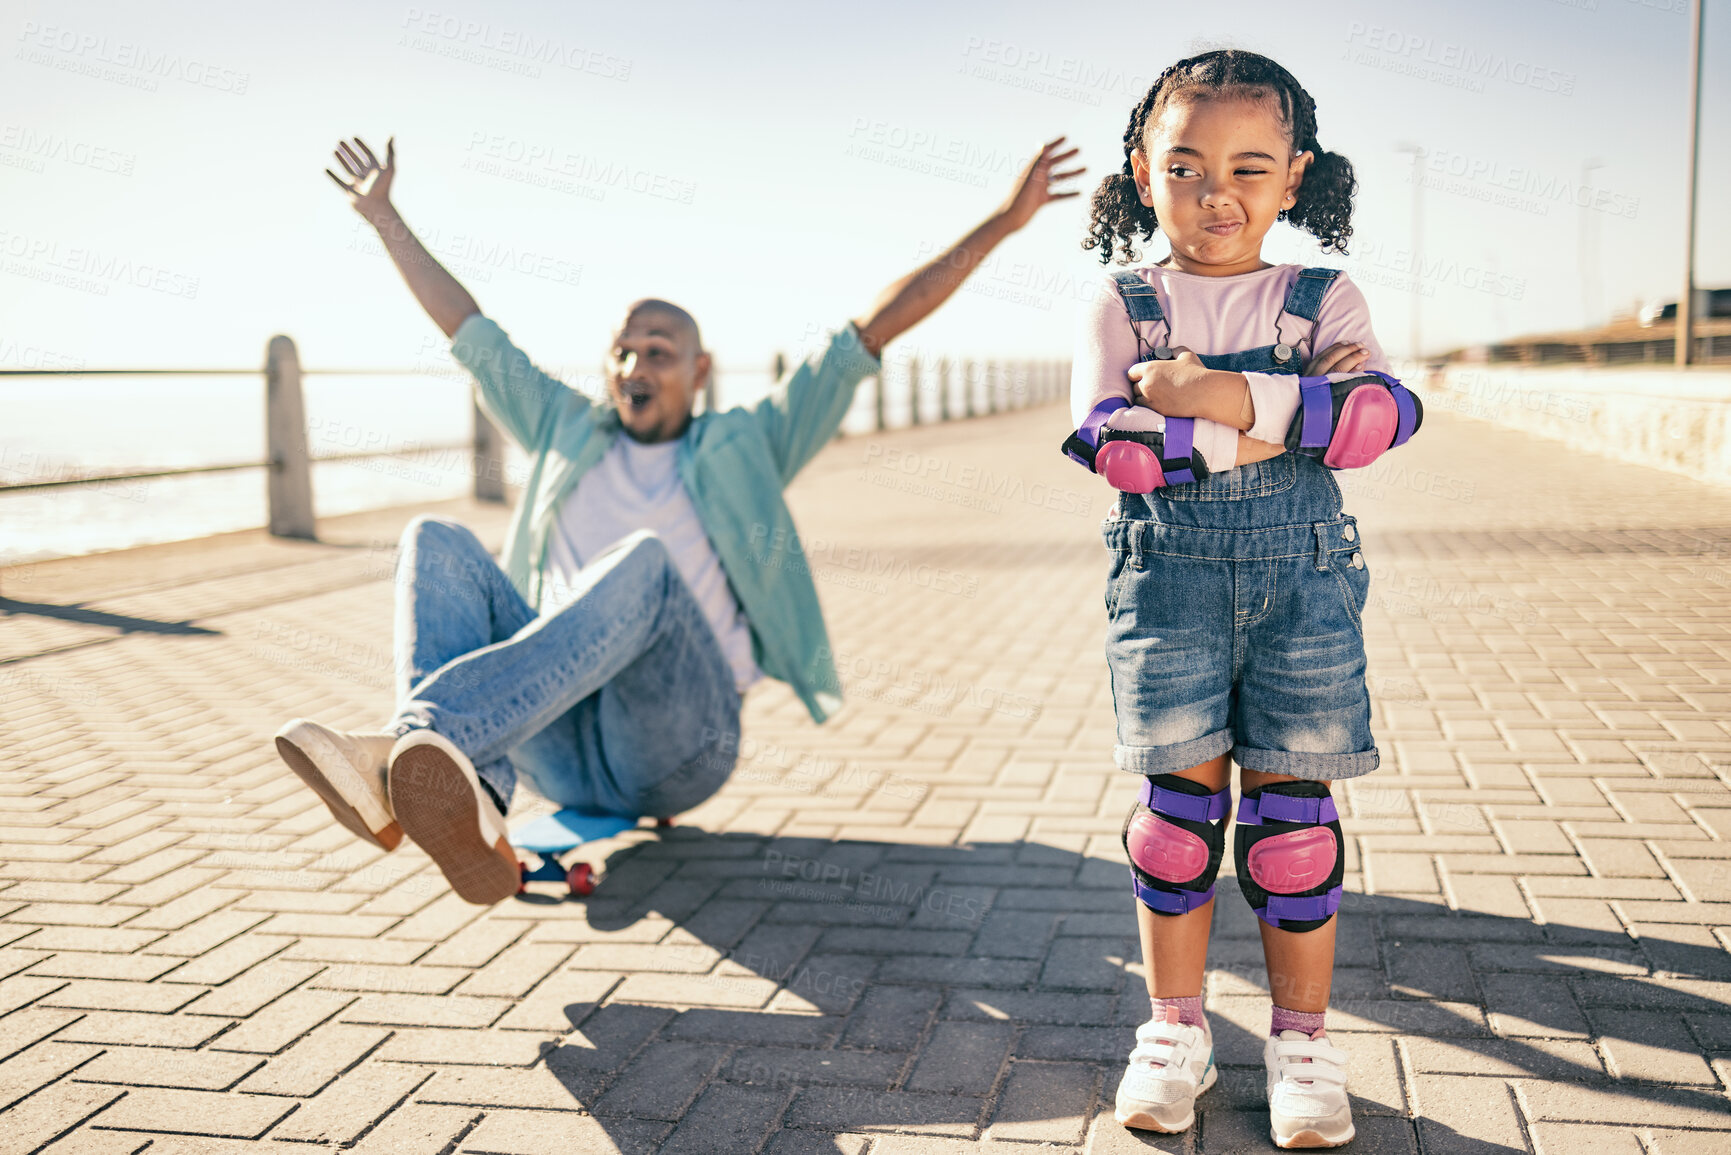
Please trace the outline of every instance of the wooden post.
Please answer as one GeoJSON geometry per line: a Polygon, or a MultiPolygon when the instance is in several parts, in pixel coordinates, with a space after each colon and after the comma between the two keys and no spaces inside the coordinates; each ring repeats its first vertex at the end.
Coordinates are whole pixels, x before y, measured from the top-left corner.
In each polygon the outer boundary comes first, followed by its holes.
{"type": "Polygon", "coordinates": [[[962,363],[963,369],[963,375],[964,417],[971,419],[976,416],[976,406],[974,385],[976,377],[975,367],[977,363],[970,358],[962,363]]]}
{"type": "Polygon", "coordinates": [[[268,531],[272,536],[316,540],[309,458],[298,354],[291,337],[276,334],[267,344],[266,381],[266,443],[268,531]]]}
{"type": "Polygon", "coordinates": [[[938,368],[939,410],[939,420],[946,423],[952,419],[952,409],[950,392],[951,378],[951,371],[954,361],[946,356],[940,360],[938,368]]]}
{"type": "Polygon", "coordinates": [[[783,352],[777,351],[774,355],[771,372],[772,376],[772,383],[779,383],[786,372],[786,359],[783,352]]]}
{"type": "Polygon", "coordinates": [[[997,413],[997,399],[994,378],[997,373],[998,362],[987,360],[983,376],[986,392],[986,415],[993,415],[997,413]]]}
{"type": "Polygon", "coordinates": [[[472,403],[474,435],[474,498],[479,501],[502,503],[506,500],[504,482],[504,460],[505,442],[499,431],[478,405],[472,403]]]}
{"type": "Polygon", "coordinates": [[[874,389],[875,429],[880,432],[886,430],[885,393],[886,369],[880,365],[880,371],[875,380],[874,389]]]}
{"type": "Polygon", "coordinates": [[[910,426],[917,426],[921,423],[920,404],[920,365],[917,356],[909,359],[909,386],[910,426]]]}

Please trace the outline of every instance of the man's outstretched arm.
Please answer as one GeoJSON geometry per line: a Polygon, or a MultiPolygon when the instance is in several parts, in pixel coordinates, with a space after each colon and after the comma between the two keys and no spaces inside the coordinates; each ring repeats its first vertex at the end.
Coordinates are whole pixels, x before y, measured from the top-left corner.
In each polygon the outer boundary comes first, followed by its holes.
{"type": "Polygon", "coordinates": [[[771,395],[755,406],[753,412],[770,446],[785,485],[830,440],[843,421],[859,381],[879,371],[881,352],[887,343],[929,315],[945,302],[996,245],[1028,222],[1045,203],[1078,195],[1072,191],[1053,191],[1052,184],[1081,174],[1081,168],[1060,172],[1054,170],[1076,155],[1076,150],[1060,151],[1063,137],[1046,144],[1021,173],[1009,198],[981,224],[932,260],[886,288],[866,316],[852,322],[858,341],[848,331],[837,335],[823,352],[797,367],[771,395]]]}
{"type": "Polygon", "coordinates": [[[376,229],[384,246],[418,302],[448,338],[452,336],[465,319],[481,310],[469,292],[430,254],[405,223],[388,197],[395,174],[394,136],[387,141],[387,155],[383,165],[358,136],[352,144],[340,142],[336,151],[337,159],[353,180],[348,184],[328,169],[324,171],[348,196],[354,209],[376,229]]]}
{"type": "Polygon", "coordinates": [[[348,184],[327,168],[326,173],[347,194],[354,209],[377,230],[383,244],[418,302],[448,338],[455,338],[459,329],[468,326],[462,341],[454,343],[451,353],[475,378],[479,403],[488,416],[522,446],[530,449],[539,444],[549,416],[558,404],[589,404],[581,395],[534,365],[493,321],[483,316],[473,297],[426,249],[399,215],[389,196],[395,173],[394,137],[387,142],[387,155],[383,165],[358,136],[352,144],[338,144],[337,159],[353,180],[348,184]]]}
{"type": "Polygon", "coordinates": [[[1054,191],[1054,185],[1082,174],[1084,168],[1056,171],[1079,154],[1076,148],[1061,151],[1064,136],[1047,143],[1022,171],[1009,198],[981,224],[929,262],[885,288],[864,318],[854,320],[865,349],[875,358],[889,341],[914,326],[942,305],[1001,241],[1027,224],[1041,207],[1053,201],[1078,196],[1078,191],[1054,191]]]}

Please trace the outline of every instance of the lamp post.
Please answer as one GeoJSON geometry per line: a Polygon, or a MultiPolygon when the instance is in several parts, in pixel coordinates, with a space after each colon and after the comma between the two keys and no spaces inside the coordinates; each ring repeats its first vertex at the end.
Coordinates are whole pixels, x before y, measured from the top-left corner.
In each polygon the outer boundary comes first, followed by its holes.
{"type": "Polygon", "coordinates": [[[1699,148],[1700,80],[1703,45],[1704,0],[1693,0],[1687,180],[1685,199],[1685,243],[1682,292],[1678,301],[1675,331],[1675,364],[1681,368],[1691,364],[1693,351],[1694,257],[1696,226],[1696,195],[1699,148]]]}
{"type": "Polygon", "coordinates": [[[1602,160],[1594,158],[1582,161],[1579,191],[1589,199],[1582,209],[1578,255],[1582,300],[1582,329],[1592,327],[1600,306],[1600,294],[1598,282],[1599,263],[1598,259],[1594,200],[1589,184],[1592,172],[1604,167],[1602,160]]]}

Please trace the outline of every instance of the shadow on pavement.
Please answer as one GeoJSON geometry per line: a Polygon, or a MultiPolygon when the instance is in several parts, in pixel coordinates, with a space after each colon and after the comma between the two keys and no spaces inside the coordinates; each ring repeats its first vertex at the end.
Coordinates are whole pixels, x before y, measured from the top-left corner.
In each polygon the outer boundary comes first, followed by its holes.
{"type": "MultiPolygon", "coordinates": [[[[1111,1102],[1137,1024],[1148,1017],[1124,864],[1031,843],[982,843],[966,848],[714,835],[684,827],[618,852],[586,912],[594,940],[645,938],[664,919],[674,927],[657,945],[636,947],[637,971],[608,993],[606,1005],[579,1001],[564,1008],[575,1032],[541,1059],[622,1150],[654,1149],[680,1120],[664,1150],[752,1150],[787,1105],[766,1153],[852,1151],[835,1133],[911,1130],[966,1139],[982,1126],[988,1138],[1080,1143],[1082,1122],[1099,1102],[1094,1150],[1270,1150],[1261,1050],[1269,1003],[1256,920],[1226,872],[1217,889],[1208,994],[1221,1082],[1200,1100],[1196,1139],[1124,1131],[1111,1120],[1111,1102]]],[[[1702,1017],[1699,1029],[1731,1036],[1731,1006],[1652,975],[1728,978],[1727,954],[1708,948],[1499,916],[1461,913],[1417,900],[1349,894],[1344,905],[1329,1026],[1335,1042],[1351,1052],[1358,1153],[1524,1151],[1477,1135],[1521,1134],[1504,1078],[1544,1084],[1528,1106],[1543,1118],[1652,1125],[1656,1103],[1723,1117],[1727,1101],[1717,1089],[1608,1078],[1589,1040],[1628,1015],[1635,1033],[1645,1010],[1702,1017]],[[1421,1085],[1413,1120],[1397,1073],[1392,1039],[1398,1032],[1421,1085]]],[[[1637,1036],[1637,1041],[1699,1057],[1700,1043],[1637,1036]]]]}
{"type": "Polygon", "coordinates": [[[24,602],[0,597],[0,615],[31,615],[85,625],[90,625],[113,629],[122,633],[148,633],[178,635],[220,636],[222,631],[193,625],[187,622],[168,622],[88,609],[76,605],[24,602]]]}

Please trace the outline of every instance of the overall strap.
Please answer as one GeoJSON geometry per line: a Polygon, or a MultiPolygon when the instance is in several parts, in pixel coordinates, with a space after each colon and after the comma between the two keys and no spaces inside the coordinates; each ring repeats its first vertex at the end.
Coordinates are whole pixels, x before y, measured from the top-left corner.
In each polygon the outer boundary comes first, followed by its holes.
{"type": "Polygon", "coordinates": [[[1334,279],[1343,270],[1324,267],[1309,267],[1300,270],[1288,292],[1283,307],[1283,312],[1314,322],[1318,319],[1322,299],[1334,279]]]}
{"type": "Polygon", "coordinates": [[[1117,285],[1127,311],[1132,322],[1165,321],[1154,287],[1134,272],[1126,270],[1114,273],[1113,278],[1117,285]]]}
{"type": "Polygon", "coordinates": [[[1157,322],[1165,326],[1168,333],[1170,329],[1159,304],[1154,287],[1132,271],[1125,270],[1113,274],[1125,307],[1132,330],[1136,337],[1139,357],[1143,360],[1151,359],[1156,345],[1143,336],[1142,323],[1157,322]]]}

